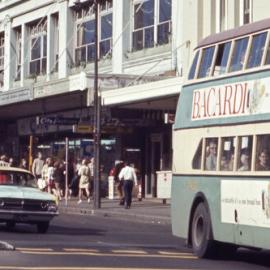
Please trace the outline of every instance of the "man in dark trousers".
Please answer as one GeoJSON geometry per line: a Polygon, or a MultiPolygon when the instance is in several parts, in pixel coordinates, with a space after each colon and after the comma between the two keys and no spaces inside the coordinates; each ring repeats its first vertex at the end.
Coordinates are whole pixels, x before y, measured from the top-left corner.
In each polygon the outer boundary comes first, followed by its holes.
{"type": "Polygon", "coordinates": [[[137,178],[136,173],[134,168],[130,166],[128,162],[125,162],[124,165],[119,174],[119,179],[122,180],[123,180],[124,185],[125,203],[125,208],[128,209],[130,208],[132,200],[132,191],[134,183],[136,186],[137,184],[137,178]]]}

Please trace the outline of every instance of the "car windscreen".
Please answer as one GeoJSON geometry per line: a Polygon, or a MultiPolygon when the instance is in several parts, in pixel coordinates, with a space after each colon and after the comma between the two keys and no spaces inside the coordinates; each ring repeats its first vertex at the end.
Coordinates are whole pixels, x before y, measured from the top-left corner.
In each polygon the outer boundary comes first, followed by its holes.
{"type": "Polygon", "coordinates": [[[0,186],[3,185],[9,185],[27,187],[37,187],[36,181],[33,175],[30,174],[25,172],[9,171],[1,171],[0,169],[0,186]]]}

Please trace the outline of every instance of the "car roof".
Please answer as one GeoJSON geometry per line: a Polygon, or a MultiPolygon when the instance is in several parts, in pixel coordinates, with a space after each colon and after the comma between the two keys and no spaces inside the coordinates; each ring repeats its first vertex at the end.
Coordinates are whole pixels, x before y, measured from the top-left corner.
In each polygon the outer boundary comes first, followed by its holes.
{"type": "Polygon", "coordinates": [[[31,175],[31,172],[27,170],[16,167],[5,166],[1,166],[0,164],[0,171],[10,171],[19,172],[30,173],[31,175]]]}

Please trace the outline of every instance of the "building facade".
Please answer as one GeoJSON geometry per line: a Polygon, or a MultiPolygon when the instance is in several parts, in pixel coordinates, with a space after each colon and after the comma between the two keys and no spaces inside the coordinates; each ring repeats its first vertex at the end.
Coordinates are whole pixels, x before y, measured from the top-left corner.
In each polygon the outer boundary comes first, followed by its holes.
{"type": "MultiPolygon", "coordinates": [[[[266,18],[270,1],[234,0],[100,0],[98,8],[98,26],[99,90],[102,101],[102,114],[101,118],[102,130],[101,162],[105,173],[109,172],[115,161],[121,159],[130,159],[141,172],[144,196],[156,196],[157,191],[156,178],[156,171],[172,169],[171,135],[172,123],[169,118],[174,114],[182,83],[184,82],[192,56],[192,51],[200,39],[208,35],[255,21],[266,18]]],[[[0,152],[19,158],[29,155],[29,143],[33,142],[33,155],[38,150],[58,158],[64,158],[64,138],[69,137],[70,158],[75,158],[93,155],[93,99],[95,44],[95,6],[93,0],[2,0],[0,4],[0,120],[1,132],[0,152]]]]}

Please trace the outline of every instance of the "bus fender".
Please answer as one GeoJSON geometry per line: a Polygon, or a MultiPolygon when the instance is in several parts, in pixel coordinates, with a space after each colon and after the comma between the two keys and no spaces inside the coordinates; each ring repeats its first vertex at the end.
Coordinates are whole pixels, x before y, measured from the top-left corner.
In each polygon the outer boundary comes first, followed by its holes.
{"type": "Polygon", "coordinates": [[[209,240],[213,240],[212,222],[210,209],[209,206],[208,202],[204,194],[205,193],[199,192],[195,195],[190,212],[189,219],[189,221],[187,243],[190,248],[192,246],[191,239],[191,232],[193,216],[196,209],[199,204],[200,203],[204,203],[209,214],[210,220],[210,227],[211,225],[210,231],[210,235],[209,240]]]}

